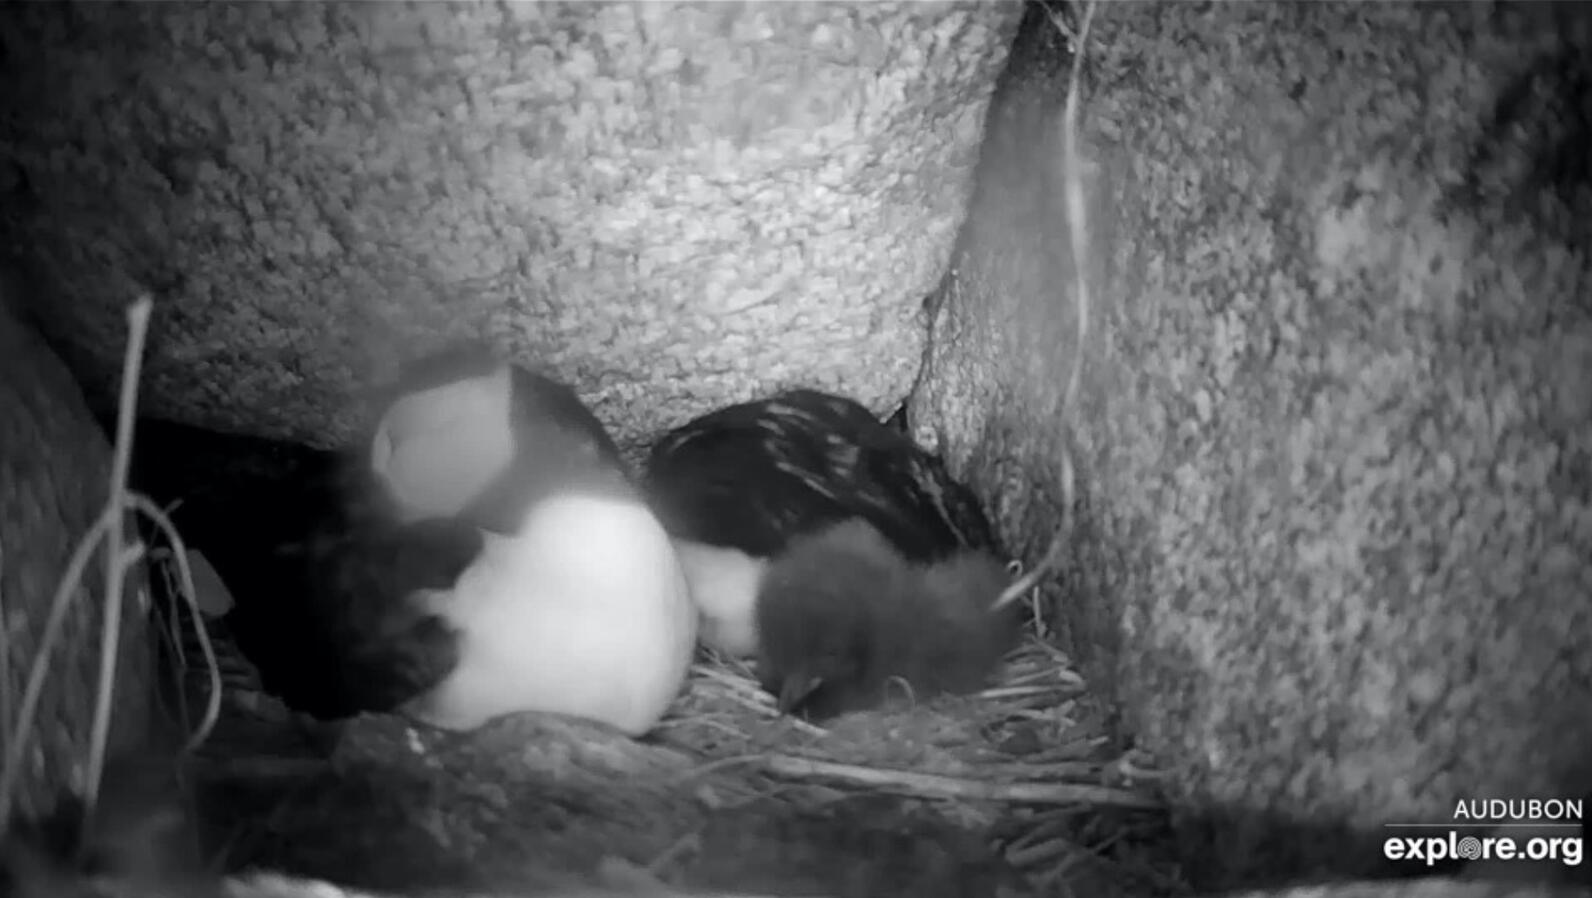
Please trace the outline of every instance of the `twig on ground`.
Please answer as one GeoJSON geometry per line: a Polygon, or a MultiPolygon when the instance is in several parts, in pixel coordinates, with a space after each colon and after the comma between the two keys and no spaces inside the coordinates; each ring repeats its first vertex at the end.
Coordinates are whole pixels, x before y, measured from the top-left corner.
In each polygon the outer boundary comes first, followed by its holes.
{"type": "Polygon", "coordinates": [[[766,757],[762,754],[744,754],[719,758],[693,767],[677,775],[673,781],[679,783],[703,777],[723,769],[743,765],[751,765],[761,761],[766,757]]]}
{"type": "Polygon", "coordinates": [[[832,779],[894,793],[923,797],[1025,804],[1082,804],[1141,809],[1157,809],[1163,807],[1161,802],[1135,792],[1103,786],[1071,783],[991,783],[931,774],[872,768],[773,754],[764,762],[769,771],[782,776],[832,779]]]}
{"type": "MultiPolygon", "coordinates": [[[[694,670],[705,678],[725,687],[724,694],[738,705],[745,707],[766,718],[779,719],[784,715],[768,701],[763,699],[764,694],[748,680],[719,669],[699,664],[694,670]]],[[[788,721],[795,729],[809,735],[822,736],[828,734],[827,730],[799,718],[789,717],[788,721]]]]}
{"type": "Polygon", "coordinates": [[[1036,759],[1028,759],[1018,763],[990,765],[988,777],[997,779],[1008,774],[1016,777],[1031,776],[1035,770],[1040,771],[1049,779],[1073,778],[1080,780],[1096,780],[1106,765],[1101,762],[1075,759],[1047,760],[1041,757],[1036,759]]]}
{"type": "Polygon", "coordinates": [[[1039,696],[1051,696],[1055,691],[1053,687],[1045,686],[1005,686],[989,688],[977,694],[979,698],[992,701],[1012,701],[1039,696]]]}

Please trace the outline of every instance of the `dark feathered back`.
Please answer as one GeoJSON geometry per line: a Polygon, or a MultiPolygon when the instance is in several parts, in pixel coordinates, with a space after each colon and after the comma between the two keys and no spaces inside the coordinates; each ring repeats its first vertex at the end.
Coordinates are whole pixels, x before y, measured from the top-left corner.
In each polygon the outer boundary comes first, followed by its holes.
{"type": "Polygon", "coordinates": [[[919,562],[942,558],[964,547],[995,549],[995,536],[974,495],[947,474],[941,462],[855,401],[812,389],[796,389],[765,399],[731,406],[700,417],[666,434],[650,449],[646,477],[646,493],[666,527],[676,536],[712,545],[733,547],[762,558],[780,552],[792,538],[847,518],[860,517],[872,523],[905,557],[919,562]]]}

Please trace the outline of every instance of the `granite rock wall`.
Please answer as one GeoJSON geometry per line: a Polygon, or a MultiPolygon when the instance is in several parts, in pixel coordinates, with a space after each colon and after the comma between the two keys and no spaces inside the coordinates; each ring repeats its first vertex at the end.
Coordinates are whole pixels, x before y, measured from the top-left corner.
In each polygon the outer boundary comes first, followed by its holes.
{"type": "Polygon", "coordinates": [[[1123,729],[1177,771],[1171,786],[1189,872],[1206,888],[1379,871],[1384,823],[1451,820],[1457,798],[1577,797],[1592,786],[1592,659],[1592,240],[1592,37],[1584,7],[1568,4],[1103,4],[1091,40],[1082,139],[1093,302],[1081,341],[1057,136],[1068,49],[1036,11],[1024,25],[996,98],[969,224],[939,300],[928,366],[911,408],[915,428],[997,503],[1013,544],[1036,556],[1058,518],[1057,453],[1070,444],[1079,476],[1078,524],[1053,613],[1065,641],[1123,710],[1123,729]],[[1063,386],[1076,352],[1083,370],[1076,407],[1062,409],[1063,386]]]}
{"type": "Polygon", "coordinates": [[[921,303],[943,272],[967,202],[986,104],[1022,8],[1018,3],[517,3],[49,4],[8,6],[0,16],[0,196],[0,233],[30,277],[35,311],[97,405],[109,398],[120,357],[121,306],[144,288],[157,297],[143,408],[154,416],[214,429],[328,445],[349,433],[348,391],[405,355],[454,339],[482,337],[574,384],[627,445],[705,410],[795,382],[845,389],[885,413],[906,394],[922,351],[921,303]]]}

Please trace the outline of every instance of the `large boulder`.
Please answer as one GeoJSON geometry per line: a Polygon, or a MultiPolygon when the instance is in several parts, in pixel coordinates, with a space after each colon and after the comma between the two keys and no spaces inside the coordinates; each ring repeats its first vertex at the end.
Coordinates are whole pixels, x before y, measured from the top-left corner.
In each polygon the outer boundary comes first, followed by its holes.
{"type": "Polygon", "coordinates": [[[698,412],[796,381],[846,389],[881,412],[907,393],[922,351],[921,304],[944,270],[966,206],[987,100],[1021,12],[1018,3],[799,3],[213,4],[18,4],[1,13],[0,189],[10,192],[0,232],[28,260],[41,321],[96,400],[109,397],[120,357],[120,305],[138,284],[158,299],[143,407],[152,415],[204,427],[326,444],[348,434],[346,391],[422,343],[480,335],[574,383],[627,445],[698,412]]]}
{"type": "Polygon", "coordinates": [[[1176,771],[1170,785],[1190,873],[1205,887],[1256,884],[1290,875],[1369,872],[1383,864],[1384,824],[1452,821],[1458,798],[1580,797],[1592,773],[1592,552],[1592,151],[1592,35],[1577,5],[1104,4],[1094,24],[1082,135],[1093,294],[1087,337],[1080,342],[1057,132],[1068,67],[1064,41],[1036,10],[1024,27],[997,98],[965,241],[939,303],[929,367],[912,409],[915,426],[997,502],[1014,543],[1036,553],[1056,519],[1058,453],[1070,428],[1081,502],[1057,621],[1071,646],[1124,708],[1124,727],[1176,771]],[[1084,353],[1078,400],[1064,429],[1061,397],[1075,353],[1084,353]]]}
{"type": "MultiPolygon", "coordinates": [[[[0,286],[0,597],[3,601],[5,663],[2,667],[6,745],[14,737],[16,716],[58,584],[77,545],[102,513],[108,489],[111,450],[67,369],[15,310],[14,294],[0,286]]],[[[86,572],[46,666],[45,687],[37,710],[23,775],[20,808],[38,811],[61,787],[76,787],[84,763],[99,670],[99,648],[104,609],[102,551],[86,572]]],[[[143,582],[140,568],[129,580],[112,721],[112,750],[140,743],[148,734],[153,677],[146,623],[134,596],[143,582]]]]}

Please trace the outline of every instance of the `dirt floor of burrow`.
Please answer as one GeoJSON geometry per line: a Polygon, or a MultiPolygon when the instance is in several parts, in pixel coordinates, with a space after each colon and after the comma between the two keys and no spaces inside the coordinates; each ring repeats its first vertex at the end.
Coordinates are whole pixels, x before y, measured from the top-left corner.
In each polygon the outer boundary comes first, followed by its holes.
{"type": "Polygon", "coordinates": [[[408,895],[473,890],[530,894],[637,873],[684,888],[791,896],[1183,895],[1152,770],[1106,738],[1101,710],[1061,653],[1035,637],[1010,659],[1002,684],[981,695],[849,715],[822,729],[777,714],[741,663],[702,659],[670,716],[647,738],[635,741],[602,726],[550,715],[518,715],[466,736],[429,731],[392,716],[368,716],[334,725],[312,723],[247,688],[229,689],[220,722],[196,761],[209,846],[218,864],[230,870],[274,869],[360,888],[408,895]]]}

